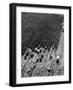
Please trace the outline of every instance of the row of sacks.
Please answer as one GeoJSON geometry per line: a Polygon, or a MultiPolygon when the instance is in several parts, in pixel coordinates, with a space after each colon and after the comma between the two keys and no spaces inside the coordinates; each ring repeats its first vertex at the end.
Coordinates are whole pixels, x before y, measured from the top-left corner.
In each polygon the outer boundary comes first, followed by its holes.
{"type": "MultiPolygon", "coordinates": [[[[46,72],[46,76],[49,75],[55,75],[59,73],[60,70],[61,72],[60,67],[61,63],[60,56],[57,56],[56,53],[56,49],[54,48],[54,44],[50,49],[50,51],[48,51],[47,47],[46,49],[40,46],[36,47],[33,52],[32,49],[28,48],[27,49],[25,53],[22,57],[22,63],[21,61],[22,65],[21,64],[22,68],[22,77],[23,77],[27,76],[26,77],[30,76],[28,73],[28,72],[32,72],[31,75],[32,76],[38,76],[39,75],[40,77],[39,73],[38,75],[35,75],[35,72],[33,75],[33,72],[38,71],[42,71],[41,70],[43,67],[45,71],[46,70],[45,74],[46,72]]],[[[44,73],[43,71],[42,75],[42,77],[44,73]]]]}

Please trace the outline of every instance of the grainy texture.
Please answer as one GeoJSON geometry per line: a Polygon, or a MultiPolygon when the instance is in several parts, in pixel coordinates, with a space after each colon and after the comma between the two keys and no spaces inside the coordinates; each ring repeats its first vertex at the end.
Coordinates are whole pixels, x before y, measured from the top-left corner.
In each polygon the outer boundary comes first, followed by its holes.
{"type": "Polygon", "coordinates": [[[63,23],[64,17],[63,15],[49,14],[40,14],[34,13],[36,14],[32,13],[22,13],[22,48],[21,65],[21,77],[25,77],[40,76],[51,76],[60,75],[64,75],[64,34],[63,23]]]}

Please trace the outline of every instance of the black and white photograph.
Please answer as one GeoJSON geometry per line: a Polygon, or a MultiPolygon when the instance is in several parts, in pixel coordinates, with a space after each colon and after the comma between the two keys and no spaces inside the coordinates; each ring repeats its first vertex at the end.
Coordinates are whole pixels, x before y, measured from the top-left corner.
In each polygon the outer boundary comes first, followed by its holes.
{"type": "Polygon", "coordinates": [[[22,12],[21,19],[22,24],[21,28],[22,28],[21,34],[22,39],[21,44],[22,44],[21,46],[22,50],[21,53],[22,51],[21,58],[21,77],[36,77],[41,76],[39,77],[44,76],[51,76],[64,75],[64,27],[63,29],[64,23],[64,15],[60,14],[61,15],[57,14],[52,14],[34,13],[36,14],[32,13],[26,13],[22,12]]]}
{"type": "Polygon", "coordinates": [[[10,30],[14,33],[10,33],[11,37],[12,35],[13,34],[14,37],[12,37],[11,38],[12,42],[11,43],[12,51],[10,55],[12,55],[11,57],[10,70],[13,72],[10,72],[10,80],[13,81],[9,84],[12,86],[23,86],[38,85],[57,84],[70,83],[71,81],[71,56],[70,58],[71,53],[70,49],[71,41],[71,36],[70,38],[71,32],[71,7],[63,6],[44,5],[40,5],[24,4],[11,4],[10,9],[10,10],[11,19],[10,30]]]}

